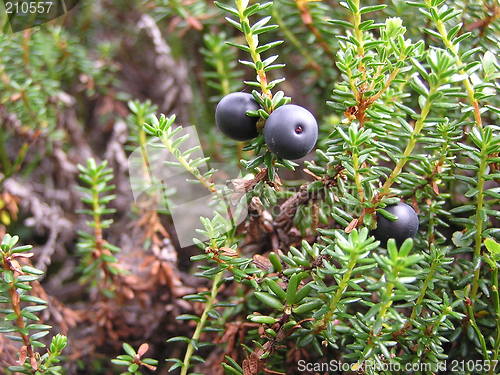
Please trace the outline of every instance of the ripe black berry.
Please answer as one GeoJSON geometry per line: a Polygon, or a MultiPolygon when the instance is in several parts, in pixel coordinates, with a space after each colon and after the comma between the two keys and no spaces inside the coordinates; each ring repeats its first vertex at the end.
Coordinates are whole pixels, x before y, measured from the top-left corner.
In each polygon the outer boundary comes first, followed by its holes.
{"type": "Polygon", "coordinates": [[[387,207],[384,209],[398,218],[394,221],[387,219],[378,212],[376,216],[377,222],[377,227],[373,234],[377,240],[381,241],[381,244],[385,246],[388,239],[394,238],[399,247],[407,238],[414,237],[418,231],[419,223],[417,214],[412,207],[405,203],[401,202],[387,207]]]}
{"type": "Polygon", "coordinates": [[[315,118],[309,111],[302,107],[295,105],[289,104],[280,107],[273,111],[265,123],[264,132],[265,141],[271,151],[281,158],[295,160],[303,157],[312,150],[316,143],[318,135],[318,126],[315,118]]]}
{"type": "Polygon", "coordinates": [[[241,141],[252,139],[258,135],[256,125],[258,117],[251,117],[246,115],[246,111],[254,111],[259,109],[259,106],[250,93],[236,92],[227,95],[221,99],[216,108],[215,117],[218,128],[227,136],[233,139],[241,141]]]}

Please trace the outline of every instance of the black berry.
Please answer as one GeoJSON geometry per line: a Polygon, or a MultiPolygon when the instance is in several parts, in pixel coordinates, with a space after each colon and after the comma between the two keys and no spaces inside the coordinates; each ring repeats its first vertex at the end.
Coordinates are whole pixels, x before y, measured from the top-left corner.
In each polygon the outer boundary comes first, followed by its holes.
{"type": "Polygon", "coordinates": [[[236,92],[227,95],[221,99],[216,108],[215,117],[218,128],[227,136],[233,139],[241,141],[252,139],[258,135],[256,125],[258,117],[251,117],[246,115],[246,111],[254,111],[259,109],[259,106],[250,93],[236,92]]]}
{"type": "Polygon", "coordinates": [[[316,143],[318,135],[318,126],[315,118],[309,111],[302,107],[295,105],[289,104],[280,107],[273,111],[265,123],[264,132],[265,141],[271,151],[281,158],[294,160],[302,158],[312,150],[316,143]]]}
{"type": "Polygon", "coordinates": [[[415,236],[418,230],[419,225],[418,216],[412,207],[405,203],[401,202],[387,207],[384,209],[398,218],[394,221],[387,219],[378,212],[376,216],[377,222],[377,227],[373,234],[377,240],[381,241],[381,244],[385,246],[389,238],[394,238],[399,247],[407,238],[415,236]]]}

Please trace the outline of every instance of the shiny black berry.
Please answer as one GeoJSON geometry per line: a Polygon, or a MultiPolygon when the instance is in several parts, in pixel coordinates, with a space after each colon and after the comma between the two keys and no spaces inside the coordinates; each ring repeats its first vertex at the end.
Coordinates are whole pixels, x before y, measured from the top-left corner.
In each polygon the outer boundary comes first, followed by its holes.
{"type": "Polygon", "coordinates": [[[216,108],[215,117],[218,128],[227,136],[233,139],[241,141],[252,139],[258,135],[256,125],[258,117],[251,117],[246,115],[246,111],[254,111],[259,109],[259,106],[250,93],[236,92],[227,95],[221,99],[216,108]]]}
{"type": "Polygon", "coordinates": [[[394,222],[386,218],[379,213],[376,214],[377,223],[377,227],[373,234],[377,240],[381,241],[381,245],[385,246],[389,238],[394,238],[399,247],[407,238],[413,237],[417,234],[419,223],[418,216],[412,207],[405,203],[401,202],[400,203],[386,207],[385,210],[398,218],[394,222]]]}
{"type": "Polygon", "coordinates": [[[280,107],[273,111],[265,123],[264,132],[265,141],[271,152],[284,159],[289,159],[293,160],[302,158],[312,150],[316,143],[318,135],[318,126],[315,118],[309,111],[302,107],[295,105],[289,104],[280,107]]]}

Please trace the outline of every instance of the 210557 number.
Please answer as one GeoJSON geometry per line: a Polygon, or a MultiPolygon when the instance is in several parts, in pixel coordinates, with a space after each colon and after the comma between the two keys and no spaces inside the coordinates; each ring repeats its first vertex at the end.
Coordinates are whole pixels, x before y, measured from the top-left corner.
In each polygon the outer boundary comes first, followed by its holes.
{"type": "Polygon", "coordinates": [[[22,1],[12,2],[10,1],[5,3],[6,14],[48,14],[53,5],[53,1],[22,1]]]}
{"type": "Polygon", "coordinates": [[[495,369],[498,364],[499,360],[452,360],[448,369],[453,373],[457,372],[460,373],[467,372],[465,373],[482,374],[486,373],[491,370],[495,371],[495,369]]]}

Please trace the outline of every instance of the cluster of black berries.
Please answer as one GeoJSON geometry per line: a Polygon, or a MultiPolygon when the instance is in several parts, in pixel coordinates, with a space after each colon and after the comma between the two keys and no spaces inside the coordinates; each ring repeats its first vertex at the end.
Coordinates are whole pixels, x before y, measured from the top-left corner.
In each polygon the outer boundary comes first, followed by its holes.
{"type": "MultiPolygon", "coordinates": [[[[318,135],[318,126],[315,118],[307,109],[296,105],[288,104],[280,107],[273,111],[265,123],[264,130],[265,141],[271,152],[284,159],[294,160],[302,158],[312,150],[316,143],[318,135]]],[[[216,110],[216,122],[219,129],[230,138],[241,141],[252,139],[258,135],[257,126],[258,117],[251,117],[246,115],[246,111],[257,111],[260,107],[251,94],[240,92],[236,92],[225,96],[218,104],[216,110]]]]}
{"type": "MultiPolygon", "coordinates": [[[[264,139],[271,152],[284,159],[296,160],[303,157],[312,150],[316,143],[318,135],[318,126],[315,118],[309,111],[299,106],[288,104],[280,107],[273,111],[266,121],[264,128],[264,139]]],[[[236,92],[225,96],[218,104],[216,110],[216,122],[219,129],[230,138],[241,141],[250,140],[258,135],[257,126],[258,117],[251,117],[246,115],[247,111],[257,111],[260,107],[251,94],[240,92],[236,92]]],[[[414,237],[418,230],[419,224],[418,217],[412,207],[401,202],[387,207],[384,209],[398,218],[394,221],[389,220],[380,214],[376,214],[377,226],[373,233],[376,239],[380,241],[382,246],[386,246],[387,240],[393,237],[400,246],[405,239],[414,237]]]]}

